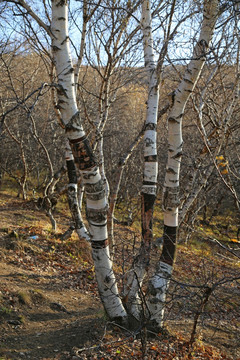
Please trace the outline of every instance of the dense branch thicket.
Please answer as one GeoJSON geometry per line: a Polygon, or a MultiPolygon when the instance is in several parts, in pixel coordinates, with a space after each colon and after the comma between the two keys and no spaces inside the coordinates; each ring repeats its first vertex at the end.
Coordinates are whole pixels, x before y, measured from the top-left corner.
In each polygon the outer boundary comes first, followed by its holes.
{"type": "Polygon", "coordinates": [[[41,193],[54,229],[55,222],[52,212],[66,178],[62,171],[67,147],[68,190],[69,202],[75,229],[82,224],[80,209],[81,200],[77,203],[77,184],[84,186],[86,211],[100,295],[110,318],[127,316],[117,289],[108,244],[107,224],[110,235],[109,239],[114,245],[114,206],[123,204],[125,208],[120,220],[127,225],[133,224],[135,214],[139,214],[139,192],[142,197],[142,240],[140,253],[132,265],[132,277],[124,291],[124,298],[129,312],[139,320],[142,309],[147,304],[148,316],[157,329],[162,325],[167,291],[173,268],[178,232],[181,240],[187,242],[196,222],[201,221],[209,224],[224,206],[239,208],[239,64],[239,2],[209,1],[148,1],[98,1],[89,3],[85,0],[73,2],[53,0],[48,3],[41,1],[38,8],[34,2],[9,0],[0,4],[2,24],[7,24],[0,38],[0,100],[1,108],[0,147],[0,177],[14,180],[23,199],[34,196],[36,192],[41,193]],[[155,273],[147,287],[148,303],[140,302],[141,288],[145,274],[151,266],[151,249],[153,240],[154,202],[163,193],[164,218],[163,247],[155,273]],[[131,301],[129,295],[135,283],[131,301]],[[116,302],[121,310],[116,309],[116,302]]]}

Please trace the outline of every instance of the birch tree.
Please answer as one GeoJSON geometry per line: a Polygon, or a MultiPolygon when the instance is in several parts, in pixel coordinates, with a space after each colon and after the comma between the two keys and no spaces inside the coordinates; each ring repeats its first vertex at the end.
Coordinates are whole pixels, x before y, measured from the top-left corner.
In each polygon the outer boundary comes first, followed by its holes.
{"type": "Polygon", "coordinates": [[[182,147],[183,143],[182,136],[182,120],[186,104],[198,80],[206,60],[206,57],[213,34],[218,12],[218,1],[203,0],[203,20],[201,30],[198,41],[194,48],[192,59],[186,68],[182,80],[174,93],[173,105],[168,118],[168,157],[163,193],[164,226],[163,243],[163,247],[156,271],[149,284],[149,299],[148,304],[150,316],[150,320],[154,327],[161,327],[163,322],[164,309],[167,291],[172,273],[175,254],[178,224],[178,217],[179,197],[178,193],[180,166],[182,154],[182,147]]]}
{"type": "Polygon", "coordinates": [[[137,292],[142,284],[143,279],[150,260],[150,251],[152,236],[152,224],[153,208],[157,191],[157,177],[158,173],[157,152],[156,132],[157,128],[158,101],[159,97],[159,85],[157,73],[157,64],[154,57],[151,12],[151,2],[147,0],[142,3],[142,17],[141,22],[143,35],[144,55],[145,65],[148,75],[148,89],[149,89],[147,105],[147,111],[144,135],[144,159],[143,182],[141,197],[142,197],[142,237],[143,237],[141,249],[139,254],[128,277],[125,292],[126,301],[129,311],[135,318],[139,319],[139,308],[137,292]]]}
{"type": "Polygon", "coordinates": [[[75,162],[79,168],[85,188],[87,213],[90,234],[97,281],[101,298],[107,313],[111,319],[118,318],[124,320],[126,313],[119,297],[115,277],[112,268],[107,237],[107,207],[108,207],[104,184],[101,177],[100,172],[82,125],[76,100],[74,77],[73,67],[69,43],[68,28],[68,6],[67,1],[54,0],[52,3],[52,20],[51,25],[53,58],[56,69],[58,85],[58,105],[66,130],[66,135],[70,143],[75,162]]]}
{"type": "Polygon", "coordinates": [[[173,39],[177,32],[179,26],[187,19],[189,15],[184,16],[173,28],[172,22],[176,4],[174,0],[168,10],[165,3],[163,7],[166,13],[166,26],[163,44],[159,51],[159,56],[157,61],[154,49],[152,21],[151,1],[145,0],[142,5],[142,16],[141,21],[143,37],[144,58],[145,66],[148,78],[148,95],[145,125],[144,140],[144,159],[143,180],[141,192],[141,214],[142,236],[140,251],[134,262],[131,270],[128,275],[127,282],[124,292],[125,300],[129,311],[135,318],[140,319],[142,305],[138,297],[138,293],[141,287],[145,275],[149,268],[150,264],[151,249],[153,240],[153,212],[157,191],[158,169],[157,148],[157,126],[158,118],[162,116],[168,109],[171,105],[167,105],[158,112],[160,86],[162,79],[163,66],[168,49],[169,42],[173,39]]]}
{"type": "Polygon", "coordinates": [[[229,13],[223,14],[222,24],[212,45],[212,55],[208,65],[202,75],[202,77],[195,89],[195,92],[191,95],[192,101],[190,105],[195,110],[192,114],[196,119],[194,122],[203,144],[199,145],[199,154],[195,153],[194,163],[196,164],[189,172],[190,182],[185,186],[183,185],[179,217],[179,224],[184,231],[188,229],[190,234],[197,215],[203,213],[203,221],[206,222],[206,210],[208,205],[215,206],[215,209],[211,211],[209,218],[210,221],[228,192],[238,205],[237,193],[234,187],[234,178],[231,169],[235,161],[230,160],[230,154],[236,153],[230,149],[238,127],[236,123],[236,117],[239,110],[238,104],[239,90],[239,34],[238,29],[239,16],[234,7],[229,9],[229,13]],[[223,66],[227,59],[231,58],[232,66],[223,66]],[[228,23],[224,18],[232,16],[232,22],[228,23]],[[224,183],[220,196],[216,193],[224,183]],[[214,199],[210,192],[215,193],[214,199]]]}
{"type": "MultiPolygon", "coordinates": [[[[111,319],[116,318],[126,318],[126,313],[120,301],[114,275],[112,269],[112,263],[109,256],[108,238],[107,229],[107,216],[108,204],[103,172],[99,167],[83,128],[82,120],[80,118],[79,109],[76,100],[76,88],[74,80],[74,72],[70,50],[68,28],[68,5],[67,1],[52,1],[52,17],[50,25],[44,22],[25,1],[9,1],[24,9],[47,33],[51,37],[52,58],[56,76],[51,79],[56,85],[57,97],[56,110],[65,129],[67,138],[71,146],[72,156],[69,150],[67,156],[70,179],[69,189],[73,189],[75,194],[75,177],[72,159],[78,167],[82,177],[85,188],[88,221],[96,273],[96,277],[99,285],[99,291],[106,311],[111,319]]],[[[104,127],[108,111],[108,95],[105,106],[106,111],[100,122],[101,126],[104,127]]],[[[120,24],[117,29],[123,34],[124,27],[120,24]]],[[[116,50],[120,45],[117,41],[114,45],[116,50]]],[[[79,78],[77,69],[75,73],[75,78],[79,78]]],[[[74,198],[73,205],[77,203],[74,198]]],[[[122,38],[119,35],[118,41],[122,38]]],[[[108,90],[104,91],[107,94],[108,90]]],[[[113,40],[113,33],[111,37],[113,40]]]]}
{"type": "MultiPolygon", "coordinates": [[[[159,57],[155,59],[155,49],[158,45],[153,39],[151,2],[146,0],[142,2],[142,22],[136,20],[131,32],[126,25],[130,21],[134,10],[138,11],[139,1],[128,2],[126,7],[124,2],[104,2],[97,1],[95,5],[83,1],[82,12],[83,16],[81,41],[77,65],[73,65],[69,36],[68,11],[68,0],[51,0],[52,19],[48,15],[44,20],[24,1],[11,0],[6,3],[12,3],[19,9],[24,9],[23,16],[32,17],[44,31],[46,37],[51,43],[51,52],[45,43],[48,59],[53,66],[51,85],[56,93],[55,108],[66,134],[67,146],[66,156],[69,173],[69,192],[74,222],[79,236],[83,238],[85,231],[77,203],[77,185],[76,167],[81,175],[86,195],[86,216],[88,220],[93,257],[100,296],[107,313],[111,319],[119,319],[125,323],[128,313],[141,320],[141,305],[138,298],[145,275],[149,268],[151,244],[153,237],[153,209],[157,191],[158,162],[157,157],[157,128],[159,93],[162,77],[163,64],[167,56],[168,45],[177,32],[178,28],[173,19],[177,1],[153,3],[155,15],[159,8],[166,12],[164,19],[165,37],[158,49],[159,57]],[[148,94],[145,125],[120,159],[116,173],[116,182],[112,181],[113,185],[109,210],[108,205],[108,189],[104,166],[103,145],[103,136],[107,120],[119,89],[123,83],[121,77],[125,70],[121,69],[121,65],[128,66],[127,62],[120,62],[123,58],[131,53],[130,45],[133,38],[135,45],[139,43],[139,24],[141,24],[144,47],[144,55],[148,94]],[[111,232],[112,220],[123,169],[133,150],[139,143],[144,131],[144,161],[143,182],[141,191],[142,207],[142,240],[139,254],[127,276],[124,292],[125,309],[120,298],[112,266],[108,242],[109,237],[107,229],[107,214],[109,214],[111,232]],[[96,93],[92,88],[84,87],[84,81],[88,81],[89,71],[85,70],[85,78],[81,83],[81,65],[84,54],[88,63],[94,71],[92,75],[97,84],[97,75],[102,81],[96,93]],[[93,121],[89,121],[96,134],[94,145],[90,144],[90,132],[86,131],[84,120],[80,115],[81,109],[77,100],[77,92],[80,97],[84,115],[91,120],[90,112],[87,108],[87,101],[92,102],[91,107],[93,121]],[[85,44],[89,45],[89,52],[85,51],[85,44]],[[94,97],[99,100],[92,103],[94,97]],[[94,47],[95,53],[90,53],[94,47]]],[[[218,13],[218,1],[203,0],[203,20],[198,41],[194,48],[192,59],[186,68],[182,80],[171,96],[171,101],[166,107],[166,111],[171,107],[168,119],[169,143],[167,167],[163,192],[164,220],[163,250],[154,275],[150,280],[147,294],[148,298],[147,307],[149,318],[154,330],[162,326],[167,291],[173,268],[179,217],[179,177],[182,152],[182,121],[187,101],[195,88],[206,60],[218,13]]],[[[180,25],[187,19],[186,15],[179,21],[180,25]]],[[[202,110],[201,106],[195,109],[201,115],[202,110]]]]}

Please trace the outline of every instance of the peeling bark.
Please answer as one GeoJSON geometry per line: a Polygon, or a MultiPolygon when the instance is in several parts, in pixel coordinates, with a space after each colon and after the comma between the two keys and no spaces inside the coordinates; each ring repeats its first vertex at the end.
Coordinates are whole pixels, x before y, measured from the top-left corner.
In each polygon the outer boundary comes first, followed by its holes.
{"type": "Polygon", "coordinates": [[[141,195],[141,205],[142,239],[140,252],[133,264],[132,269],[128,276],[127,283],[124,290],[124,295],[127,307],[129,311],[135,318],[139,319],[141,308],[138,297],[138,293],[150,262],[150,253],[153,235],[152,228],[152,224],[153,210],[156,197],[157,189],[158,161],[157,163],[157,130],[159,88],[157,72],[157,64],[154,58],[153,42],[151,16],[151,1],[145,0],[142,6],[142,24],[144,51],[145,67],[148,73],[148,87],[149,91],[148,96],[146,117],[144,139],[144,160],[143,181],[141,195]]]}
{"type": "Polygon", "coordinates": [[[111,319],[120,319],[124,322],[127,315],[119,297],[115,277],[112,268],[112,263],[109,256],[109,249],[107,240],[108,236],[107,231],[107,213],[108,205],[104,187],[102,187],[100,171],[92,150],[83,128],[77,105],[76,99],[74,77],[68,34],[68,10],[67,1],[52,0],[52,43],[53,59],[56,69],[58,84],[58,107],[61,113],[62,119],[65,125],[66,135],[70,143],[74,160],[80,171],[86,191],[86,209],[89,225],[96,276],[100,295],[104,306],[108,315],[111,319]]]}
{"type": "Polygon", "coordinates": [[[173,105],[168,118],[168,158],[165,177],[163,192],[164,227],[163,244],[163,248],[158,267],[154,276],[150,281],[149,289],[149,303],[150,319],[153,325],[161,328],[164,314],[164,305],[169,284],[169,280],[171,277],[174,259],[177,236],[179,198],[178,194],[180,166],[181,162],[183,138],[182,137],[182,120],[186,104],[198,80],[206,60],[206,56],[213,33],[217,17],[218,5],[218,0],[211,1],[209,0],[204,0],[203,21],[199,39],[194,49],[192,59],[188,65],[182,80],[178,87],[174,93],[173,105]]]}

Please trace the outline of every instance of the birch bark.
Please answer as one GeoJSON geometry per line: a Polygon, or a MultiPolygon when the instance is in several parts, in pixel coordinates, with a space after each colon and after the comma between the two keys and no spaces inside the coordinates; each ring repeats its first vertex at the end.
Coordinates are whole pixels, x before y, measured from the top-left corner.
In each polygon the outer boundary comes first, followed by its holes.
{"type": "Polygon", "coordinates": [[[68,192],[68,198],[69,208],[72,215],[72,219],[74,224],[75,231],[76,231],[80,239],[83,238],[89,241],[90,237],[84,224],[81,213],[79,204],[78,195],[78,179],[73,155],[68,141],[67,141],[65,154],[68,176],[69,180],[67,194],[68,192]]]}
{"type": "Polygon", "coordinates": [[[135,318],[139,319],[139,315],[141,307],[137,294],[142,284],[143,279],[150,262],[150,251],[153,237],[152,230],[153,209],[156,197],[157,189],[158,161],[157,163],[157,122],[158,112],[159,90],[159,83],[157,73],[157,63],[154,56],[151,11],[151,1],[144,0],[142,6],[142,18],[141,22],[143,35],[144,55],[145,65],[148,75],[148,92],[147,109],[145,125],[144,140],[144,159],[143,182],[141,193],[141,208],[142,230],[142,240],[140,252],[133,265],[132,269],[128,275],[127,282],[124,291],[124,295],[127,307],[129,311],[135,318]]]}
{"type": "Polygon", "coordinates": [[[168,157],[163,192],[164,227],[163,244],[163,249],[155,274],[151,279],[149,283],[149,300],[148,305],[152,326],[158,328],[162,326],[167,291],[172,273],[176,245],[178,222],[178,215],[179,197],[178,193],[180,166],[182,154],[182,147],[183,143],[182,136],[182,120],[185,107],[190,95],[194,89],[206,60],[206,56],[213,33],[217,17],[218,7],[218,0],[204,0],[203,5],[203,20],[199,39],[194,49],[192,59],[188,65],[184,74],[183,78],[175,92],[173,106],[168,118],[168,157]]]}
{"type": "Polygon", "coordinates": [[[51,27],[52,37],[52,46],[53,60],[56,68],[58,84],[58,107],[61,113],[63,121],[65,125],[66,133],[70,143],[75,162],[79,168],[85,186],[87,217],[89,224],[89,229],[92,241],[92,247],[93,257],[100,296],[108,316],[112,319],[118,318],[124,321],[126,317],[126,313],[119,297],[115,278],[112,267],[109,251],[107,229],[107,212],[108,206],[103,182],[95,159],[87,137],[83,129],[76,101],[74,77],[74,71],[72,63],[69,41],[68,30],[68,5],[66,0],[52,0],[52,23],[51,27]]]}

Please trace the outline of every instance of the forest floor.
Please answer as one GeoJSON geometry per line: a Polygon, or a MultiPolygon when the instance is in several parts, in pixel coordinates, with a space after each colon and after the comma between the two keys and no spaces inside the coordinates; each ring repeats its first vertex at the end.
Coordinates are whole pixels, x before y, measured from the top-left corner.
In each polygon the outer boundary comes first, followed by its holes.
{"type": "MultiPolygon", "coordinates": [[[[165,330],[157,334],[150,333],[144,328],[137,331],[129,331],[109,322],[105,316],[98,294],[89,244],[73,235],[69,240],[61,241],[60,236],[69,226],[69,215],[66,211],[59,209],[54,213],[58,224],[58,233],[52,234],[48,219],[43,211],[38,210],[34,201],[23,201],[3,191],[0,195],[0,351],[0,360],[29,359],[33,360],[122,359],[240,359],[240,273],[239,259],[219,247],[215,250],[215,246],[204,243],[200,247],[195,244],[191,246],[181,245],[179,247],[175,273],[169,296],[173,302],[169,302],[165,330]],[[203,310],[202,306],[206,288],[202,284],[210,284],[215,294],[203,310]],[[193,344],[189,342],[193,328],[194,320],[199,312],[199,320],[193,344]],[[187,282],[196,285],[194,289],[189,285],[179,292],[187,282]],[[213,250],[218,255],[213,261],[213,250]]],[[[136,239],[136,229],[117,224],[116,229],[116,240],[120,244],[123,239],[130,244],[131,239],[136,239]]],[[[124,263],[131,249],[125,244],[117,255],[115,269],[121,281],[121,271],[124,263]],[[123,262],[122,255],[125,250],[125,258],[123,262]]]]}

